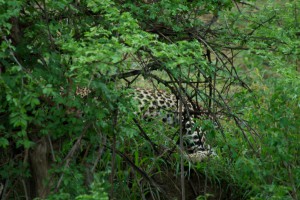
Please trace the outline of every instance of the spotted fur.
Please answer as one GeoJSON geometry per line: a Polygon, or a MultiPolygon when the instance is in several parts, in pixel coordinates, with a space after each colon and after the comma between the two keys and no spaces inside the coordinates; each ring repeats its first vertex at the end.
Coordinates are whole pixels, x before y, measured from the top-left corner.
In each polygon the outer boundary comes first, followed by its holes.
{"type": "MultiPolygon", "coordinates": [[[[159,90],[154,90],[138,88],[133,91],[133,97],[138,103],[138,108],[144,119],[149,119],[153,118],[162,117],[162,120],[166,123],[174,126],[179,124],[179,102],[175,95],[159,90]]],[[[193,118],[194,116],[189,114],[194,111],[192,104],[188,101],[184,100],[186,106],[183,106],[182,109],[183,116],[182,117],[182,122],[184,133],[185,144],[188,155],[191,160],[196,162],[215,154],[211,149],[210,146],[205,144],[205,132],[199,127],[195,127],[195,123],[193,118]]],[[[87,88],[82,88],[76,87],[76,95],[82,97],[86,97],[91,91],[87,88]]]]}
{"type": "MultiPolygon", "coordinates": [[[[152,90],[137,88],[134,92],[133,98],[138,102],[139,112],[143,113],[143,118],[153,118],[161,116],[164,122],[168,123],[170,125],[174,125],[179,124],[179,102],[175,95],[166,93],[168,92],[157,90],[152,90]]],[[[186,109],[183,105],[182,111],[183,115],[182,120],[183,127],[186,146],[187,151],[191,160],[194,161],[200,161],[214,153],[210,148],[210,146],[205,144],[205,132],[199,127],[195,127],[195,123],[193,119],[193,115],[190,115],[190,113],[194,112],[193,107],[191,103],[185,100],[186,109]]]]}

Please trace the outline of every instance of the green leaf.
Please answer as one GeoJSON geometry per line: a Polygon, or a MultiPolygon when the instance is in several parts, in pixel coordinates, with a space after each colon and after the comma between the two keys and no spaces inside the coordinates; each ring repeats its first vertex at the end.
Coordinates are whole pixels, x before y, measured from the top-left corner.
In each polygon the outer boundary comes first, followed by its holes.
{"type": "Polygon", "coordinates": [[[9,142],[6,138],[2,137],[0,137],[0,147],[5,148],[9,146],[9,142]]]}

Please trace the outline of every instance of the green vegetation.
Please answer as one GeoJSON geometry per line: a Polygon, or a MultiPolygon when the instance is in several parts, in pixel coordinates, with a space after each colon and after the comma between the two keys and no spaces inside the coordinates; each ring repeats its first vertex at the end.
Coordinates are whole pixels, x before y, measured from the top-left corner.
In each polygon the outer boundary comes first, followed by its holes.
{"type": "Polygon", "coordinates": [[[0,195],[0,199],[177,199],[291,199],[295,200],[300,198],[300,50],[300,2],[296,0],[285,1],[195,0],[62,0],[58,1],[40,0],[0,0],[0,195]],[[136,103],[130,97],[133,87],[161,88],[178,95],[182,95],[202,106],[206,112],[196,121],[199,126],[207,131],[207,141],[215,150],[218,156],[199,163],[184,162],[184,171],[180,171],[180,151],[176,143],[179,138],[178,127],[168,127],[159,119],[148,122],[136,115],[136,103]],[[77,90],[85,87],[89,89],[89,95],[84,97],[75,94],[77,90]],[[185,176],[184,185],[179,180],[183,172],[185,176]],[[185,187],[185,194],[180,193],[185,187]]]}

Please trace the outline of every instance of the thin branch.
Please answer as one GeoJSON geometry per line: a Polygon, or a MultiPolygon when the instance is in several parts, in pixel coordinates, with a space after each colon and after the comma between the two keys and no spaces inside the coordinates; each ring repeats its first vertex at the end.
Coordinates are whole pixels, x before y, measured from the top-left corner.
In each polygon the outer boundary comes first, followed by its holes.
{"type": "Polygon", "coordinates": [[[110,199],[114,199],[114,179],[116,168],[115,164],[116,156],[116,138],[117,128],[118,112],[118,108],[115,108],[114,112],[113,113],[113,123],[112,121],[113,127],[113,137],[112,152],[111,169],[110,182],[111,186],[110,195],[110,199]]]}
{"type": "MultiPolygon", "coordinates": [[[[68,154],[65,158],[64,160],[65,162],[64,169],[68,168],[70,162],[72,157],[74,156],[75,152],[79,149],[83,135],[85,135],[85,134],[90,126],[92,125],[90,123],[86,125],[83,130],[81,135],[78,138],[76,142],[71,149],[68,154]]],[[[62,172],[62,173],[55,188],[55,192],[58,192],[58,190],[60,186],[64,176],[64,172],[62,172]]]]}
{"type": "MultiPolygon", "coordinates": [[[[23,178],[21,181],[24,189],[25,199],[28,200],[29,200],[29,196],[28,196],[26,184],[23,178]]],[[[0,194],[1,196],[1,192],[0,194]]]]}
{"type": "Polygon", "coordinates": [[[137,126],[140,131],[141,134],[143,138],[145,138],[151,145],[154,151],[159,155],[159,152],[157,148],[157,144],[153,143],[152,141],[143,129],[137,120],[134,118],[133,120],[137,126]]]}
{"type": "MultiPolygon", "coordinates": [[[[148,176],[148,174],[140,168],[134,164],[134,162],[129,159],[126,155],[122,153],[118,150],[117,149],[115,150],[116,154],[117,154],[123,158],[125,162],[127,162],[132,168],[134,170],[140,174],[146,181],[150,183],[150,185],[154,186],[156,188],[161,192],[164,193],[163,189],[155,182],[155,180],[148,176]]],[[[110,146],[109,148],[107,145],[103,145],[107,148],[112,150],[110,146]]]]}
{"type": "Polygon", "coordinates": [[[52,158],[53,161],[56,162],[55,154],[54,151],[51,139],[49,135],[47,135],[48,140],[51,152],[52,158]]]}
{"type": "Polygon", "coordinates": [[[256,10],[260,10],[258,7],[248,2],[242,1],[238,2],[241,3],[241,4],[249,6],[255,8],[256,10]]]}
{"type": "Polygon", "coordinates": [[[101,148],[100,146],[97,154],[97,157],[94,162],[94,164],[91,171],[93,174],[95,171],[96,167],[100,160],[102,156],[104,150],[104,146],[106,143],[107,136],[106,138],[106,136],[102,136],[102,140],[101,145],[102,143],[101,148]]]}
{"type": "Polygon", "coordinates": [[[240,14],[241,12],[241,11],[238,5],[235,1],[236,0],[232,0],[232,1],[235,5],[239,12],[240,14]]]}
{"type": "Polygon", "coordinates": [[[182,113],[183,105],[183,101],[181,93],[181,76],[179,79],[179,97],[180,95],[179,104],[179,113],[180,131],[180,146],[181,150],[182,150],[180,155],[181,155],[180,161],[181,175],[181,199],[184,200],[185,200],[185,185],[184,168],[184,157],[183,152],[184,148],[183,143],[183,119],[182,113]]]}
{"type": "Polygon", "coordinates": [[[253,33],[265,24],[269,22],[275,18],[276,16],[277,15],[273,15],[273,16],[263,22],[259,23],[257,22],[255,23],[258,23],[258,26],[253,29],[249,34],[248,32],[248,36],[253,35],[251,34],[255,34],[253,33]]]}
{"type": "Polygon", "coordinates": [[[123,73],[115,74],[109,77],[109,79],[113,80],[114,81],[118,79],[123,79],[134,76],[142,74],[145,74],[146,72],[158,70],[161,66],[159,63],[155,62],[148,64],[147,66],[140,70],[134,70],[127,72],[123,73]]]}
{"type": "Polygon", "coordinates": [[[18,60],[16,57],[12,48],[10,45],[10,43],[7,38],[6,36],[1,37],[6,41],[10,51],[10,55],[14,58],[13,59],[21,69],[25,71],[25,69],[22,65],[18,60]]]}

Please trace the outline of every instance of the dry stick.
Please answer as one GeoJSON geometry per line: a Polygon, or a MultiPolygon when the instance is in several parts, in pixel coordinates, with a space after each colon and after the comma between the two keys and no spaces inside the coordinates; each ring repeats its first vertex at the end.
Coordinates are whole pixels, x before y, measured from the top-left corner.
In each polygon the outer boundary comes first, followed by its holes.
{"type": "Polygon", "coordinates": [[[153,142],[146,133],[141,126],[138,121],[134,118],[133,120],[137,126],[140,131],[141,134],[143,138],[145,138],[151,145],[154,151],[158,154],[159,154],[159,150],[157,148],[157,144],[153,143],[153,142]]]}
{"type": "Polygon", "coordinates": [[[235,5],[239,12],[240,14],[241,12],[241,11],[238,5],[235,0],[232,0],[232,1],[235,5]]]}
{"type": "MultiPolygon", "coordinates": [[[[222,135],[226,142],[226,138],[223,130],[222,128],[221,131],[222,135]]],[[[192,85],[189,86],[192,87],[196,92],[200,92],[196,89],[198,88],[196,88],[192,85]]],[[[173,79],[173,78],[170,73],[170,72],[167,71],[168,74],[171,79],[173,79]]],[[[215,98],[214,100],[215,102],[221,105],[220,102],[218,102],[215,98]]],[[[217,121],[215,122],[218,122],[218,126],[221,127],[221,124],[217,121]]],[[[174,80],[175,82],[176,80],[179,85],[179,83],[175,78],[174,80]]],[[[186,104],[185,100],[183,103],[186,105],[186,104]]],[[[203,94],[207,96],[207,94],[203,93],[203,94]]],[[[172,89],[172,88],[170,89],[174,92],[172,89]]],[[[189,111],[187,114],[189,115],[189,111]]],[[[224,101],[222,98],[223,102],[224,102],[224,101]]],[[[213,118],[216,119],[216,117],[213,118]]],[[[182,100],[184,100],[183,98],[182,100]]]]}
{"type": "Polygon", "coordinates": [[[122,73],[117,73],[109,77],[109,79],[114,80],[127,78],[129,77],[138,75],[146,73],[146,71],[151,71],[158,70],[161,66],[158,62],[154,62],[149,64],[145,67],[147,70],[143,69],[139,70],[133,70],[128,72],[122,73]]]}
{"type": "Polygon", "coordinates": [[[44,11],[43,9],[44,13],[45,21],[47,26],[48,38],[50,42],[50,46],[52,50],[53,49],[55,48],[55,42],[53,37],[51,33],[50,26],[49,14],[47,9],[46,2],[47,1],[43,1],[44,11]]]}
{"type": "MultiPolygon", "coordinates": [[[[116,154],[117,154],[122,157],[125,161],[126,162],[132,167],[132,169],[139,173],[141,176],[153,186],[157,188],[161,193],[165,194],[164,190],[161,188],[159,186],[151,177],[149,177],[147,173],[134,164],[134,162],[130,160],[127,156],[116,149],[115,150],[116,154]]],[[[107,146],[108,145],[103,145],[107,148],[111,150],[112,150],[112,148],[107,146]]]]}
{"type": "Polygon", "coordinates": [[[52,159],[55,163],[56,162],[55,153],[54,152],[53,145],[51,139],[49,135],[47,135],[48,140],[51,152],[52,159]]]}
{"type": "Polygon", "coordinates": [[[297,190],[297,186],[295,186],[295,181],[293,180],[295,180],[293,176],[293,174],[291,170],[291,164],[287,164],[287,166],[286,166],[285,162],[284,164],[287,168],[288,166],[288,173],[290,181],[290,182],[292,189],[292,194],[291,194],[294,199],[298,200],[297,190]]]}
{"type": "MultiPolygon", "coordinates": [[[[170,79],[173,80],[173,83],[177,84],[179,88],[179,81],[175,78],[171,72],[171,71],[166,69],[165,71],[166,71],[170,79]]],[[[190,98],[190,94],[189,96],[186,91],[183,91],[185,96],[186,96],[188,101],[192,104],[193,104],[193,100],[190,98]]],[[[173,93],[175,94],[178,99],[181,97],[178,97],[178,94],[179,92],[177,87],[175,91],[173,88],[170,88],[173,93]]],[[[190,107],[187,104],[186,100],[182,98],[183,102],[183,104],[186,108],[190,107]]],[[[192,86],[192,83],[187,81],[188,82],[183,82],[186,83],[188,85],[192,86]]],[[[190,111],[187,108],[188,115],[190,114],[190,111]]],[[[181,79],[181,85],[183,83],[181,79]]],[[[181,90],[182,88],[180,84],[180,86],[181,90]]],[[[204,101],[203,98],[202,101],[204,101]]],[[[210,82],[205,82],[208,83],[210,82]]],[[[195,107],[194,105],[193,107],[195,107]]]]}
{"type": "Polygon", "coordinates": [[[213,47],[209,45],[203,38],[198,35],[196,35],[192,33],[190,34],[193,34],[196,39],[202,43],[209,49],[210,49],[211,52],[215,55],[217,60],[218,60],[222,63],[222,67],[223,65],[227,70],[227,71],[231,72],[230,71],[226,66],[222,59],[221,58],[219,54],[217,54],[217,52],[212,48],[213,47]]]}
{"type": "Polygon", "coordinates": [[[249,34],[248,32],[248,36],[249,36],[253,35],[255,31],[259,29],[259,28],[263,26],[267,23],[271,21],[275,18],[276,18],[277,15],[276,14],[274,15],[268,19],[260,23],[258,22],[254,22],[258,24],[254,29],[253,27],[253,29],[249,34]]]}
{"type": "MultiPolygon", "coordinates": [[[[169,87],[173,94],[176,95],[177,99],[180,99],[184,105],[184,106],[188,108],[188,104],[187,106],[187,101],[184,99],[183,99],[181,94],[180,93],[179,89],[177,88],[174,89],[173,87],[168,84],[165,84],[167,82],[164,82],[164,81],[160,79],[160,82],[161,80],[163,84],[164,84],[168,87],[169,87]]],[[[170,71],[166,70],[166,71],[168,75],[171,80],[175,80],[172,82],[177,83],[178,87],[182,89],[181,84],[177,79],[173,77],[170,71]]],[[[186,111],[189,118],[190,121],[190,114],[191,112],[187,109],[186,111]]],[[[189,98],[188,98],[191,103],[193,101],[189,98]]],[[[185,93],[187,92],[184,92],[187,97],[190,97],[185,93]]],[[[202,138],[203,134],[202,136],[198,136],[201,138],[202,138]]],[[[181,79],[180,80],[181,82],[181,79]]],[[[191,121],[190,122],[191,124],[191,121]]]]}
{"type": "MultiPolygon", "coordinates": [[[[218,60],[222,62],[222,60],[220,58],[212,48],[204,41],[205,44],[211,49],[213,53],[217,56],[218,60]]],[[[167,85],[168,86],[170,85],[168,84],[169,82],[162,80],[158,80],[161,82],[167,85]]],[[[171,88],[170,88],[171,90],[173,89],[171,88]]],[[[250,146],[252,146],[251,143],[250,146]]],[[[201,38],[200,39],[203,41],[201,38]]],[[[223,133],[222,135],[224,136],[223,133]]],[[[223,64],[224,66],[224,63],[223,64]]]]}
{"type": "MultiPolygon", "coordinates": [[[[91,125],[92,124],[88,124],[84,127],[84,131],[83,129],[82,133],[75,143],[72,148],[69,152],[65,159],[64,158],[65,164],[64,169],[66,169],[68,167],[71,160],[71,156],[72,158],[73,156],[76,151],[80,146],[81,141],[83,136],[87,131],[88,129],[91,125]]],[[[58,192],[58,190],[62,181],[64,176],[64,172],[63,172],[60,177],[56,187],[55,190],[55,192],[58,192]]]]}
{"type": "Polygon", "coordinates": [[[261,9],[256,6],[248,2],[242,1],[238,2],[243,5],[247,5],[247,6],[257,9],[255,10],[259,10],[261,9]]]}
{"type": "Polygon", "coordinates": [[[24,188],[25,198],[27,200],[29,200],[29,197],[27,191],[26,184],[23,178],[22,181],[21,181],[24,188]]]}
{"type": "Polygon", "coordinates": [[[100,149],[99,150],[97,154],[98,155],[95,161],[91,171],[93,172],[91,173],[94,173],[97,165],[98,164],[100,160],[104,150],[104,146],[106,143],[106,136],[102,136],[102,146],[98,148],[100,149]]]}
{"type": "Polygon", "coordinates": [[[183,133],[182,116],[182,107],[183,107],[182,103],[181,86],[181,76],[179,79],[179,111],[180,130],[180,147],[182,151],[181,152],[180,167],[181,165],[181,186],[182,196],[182,200],[185,200],[185,186],[184,169],[184,165],[183,144],[183,133]]]}
{"type": "Polygon", "coordinates": [[[91,143],[89,143],[87,147],[85,149],[84,155],[82,156],[80,165],[83,165],[86,161],[85,160],[91,147],[91,143]]]}
{"type": "Polygon", "coordinates": [[[116,130],[117,122],[118,112],[118,108],[116,108],[113,113],[113,137],[112,154],[112,162],[111,160],[112,169],[110,179],[111,188],[110,193],[110,199],[114,199],[113,195],[114,193],[114,182],[115,170],[115,166],[116,150],[116,130]]]}
{"type": "MultiPolygon", "coordinates": [[[[28,149],[25,149],[23,162],[24,166],[27,162],[28,164],[29,150],[28,149]]],[[[24,189],[25,196],[26,200],[30,199],[29,198],[27,189],[28,189],[26,186],[26,184],[23,178],[21,181],[23,185],[24,189]]],[[[1,196],[1,192],[0,194],[1,196]]]]}
{"type": "Polygon", "coordinates": [[[2,195],[1,196],[4,186],[1,182],[0,185],[0,198],[2,195]]]}
{"type": "MultiPolygon", "coordinates": [[[[236,70],[236,68],[233,63],[233,60],[233,58],[237,56],[239,54],[237,53],[233,55],[232,53],[232,57],[230,58],[223,53],[224,52],[219,52],[224,58],[226,61],[227,62],[223,62],[222,65],[224,66],[228,63],[230,64],[231,68],[230,73],[234,80],[232,81],[238,80],[240,82],[241,86],[245,88],[246,89],[251,92],[252,91],[246,83],[242,80],[241,79],[238,74],[236,70]],[[232,59],[231,61],[230,59],[231,59],[232,59]]],[[[223,87],[225,87],[224,85],[223,87]]]]}
{"type": "Polygon", "coordinates": [[[135,171],[134,174],[137,184],[139,187],[141,193],[142,199],[142,200],[146,200],[144,193],[143,188],[140,182],[141,181],[137,179],[137,176],[135,171]]]}
{"type": "Polygon", "coordinates": [[[2,195],[1,200],[5,200],[8,199],[8,198],[10,194],[13,190],[15,187],[16,189],[17,180],[14,180],[13,185],[12,183],[12,187],[8,188],[9,183],[9,179],[8,178],[5,182],[4,188],[2,192],[2,195]],[[7,192],[6,194],[6,190],[8,190],[7,192]]]}
{"type": "MultiPolygon", "coordinates": [[[[213,92],[213,88],[214,86],[212,82],[213,82],[212,77],[210,74],[208,79],[209,81],[209,97],[211,97],[207,100],[209,101],[208,103],[208,107],[209,111],[211,111],[212,105],[213,92]]],[[[210,52],[211,51],[207,49],[207,56],[209,64],[212,64],[211,56],[210,52]]],[[[214,71],[214,78],[216,75],[216,71],[214,71]]]]}

